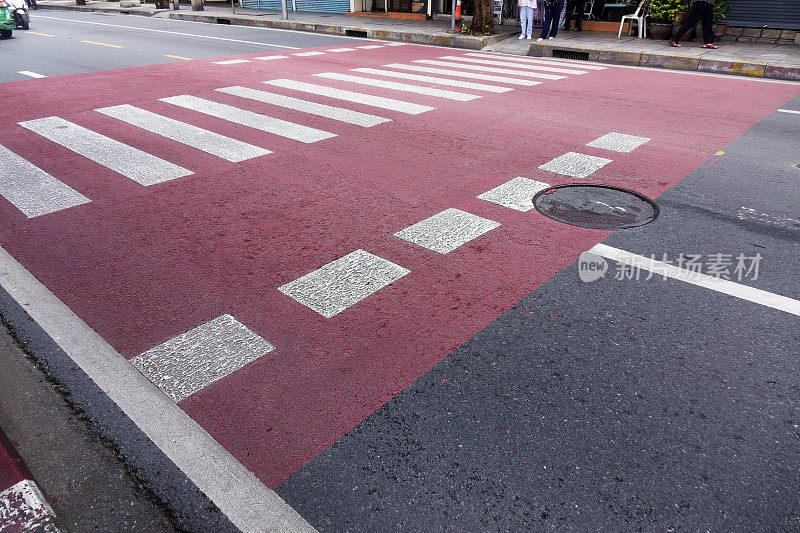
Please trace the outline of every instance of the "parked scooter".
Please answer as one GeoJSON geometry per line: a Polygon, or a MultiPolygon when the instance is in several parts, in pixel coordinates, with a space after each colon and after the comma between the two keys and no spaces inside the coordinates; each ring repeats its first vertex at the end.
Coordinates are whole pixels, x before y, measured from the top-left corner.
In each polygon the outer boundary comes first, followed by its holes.
{"type": "Polygon", "coordinates": [[[9,11],[15,22],[17,27],[28,31],[30,21],[28,9],[25,0],[6,0],[9,6],[9,11]]]}

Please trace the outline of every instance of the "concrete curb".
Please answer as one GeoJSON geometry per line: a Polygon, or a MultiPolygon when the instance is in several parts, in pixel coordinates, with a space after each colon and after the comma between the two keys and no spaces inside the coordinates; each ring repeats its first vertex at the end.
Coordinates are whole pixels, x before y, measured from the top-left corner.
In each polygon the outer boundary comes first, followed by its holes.
{"type": "Polygon", "coordinates": [[[656,53],[629,51],[600,50],[583,47],[531,44],[527,56],[542,57],[553,57],[555,51],[582,54],[586,54],[585,59],[591,61],[677,70],[694,71],[791,81],[800,81],[800,67],[787,67],[762,63],[754,63],[724,59],[711,59],[656,53]]]}
{"type": "Polygon", "coordinates": [[[47,4],[40,2],[37,4],[39,10],[52,10],[75,11],[110,13],[115,13],[135,15],[145,16],[149,17],[162,12],[170,10],[160,10],[145,8],[122,8],[112,7],[90,6],[67,5],[53,4],[47,4]]]}
{"type": "Polygon", "coordinates": [[[405,42],[410,43],[477,50],[481,49],[487,45],[500,42],[512,34],[504,33],[487,36],[473,36],[456,34],[432,33],[417,31],[406,31],[398,29],[376,29],[357,26],[344,26],[340,25],[265,18],[251,15],[219,14],[200,12],[172,12],[167,17],[171,19],[211,23],[222,23],[227,24],[299,31],[342,36],[357,37],[405,42]]]}
{"type": "Polygon", "coordinates": [[[56,533],[60,531],[55,520],[55,514],[13,445],[4,432],[0,428],[0,531],[10,531],[48,533],[56,533]]]}

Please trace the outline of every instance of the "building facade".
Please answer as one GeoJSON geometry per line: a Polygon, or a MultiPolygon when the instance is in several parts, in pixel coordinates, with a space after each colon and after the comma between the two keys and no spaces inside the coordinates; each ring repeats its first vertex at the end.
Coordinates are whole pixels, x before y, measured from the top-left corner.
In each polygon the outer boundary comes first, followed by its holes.
{"type": "Polygon", "coordinates": [[[758,28],[788,30],[800,30],[800,0],[729,0],[729,9],[726,19],[729,25],[750,28],[758,28]]]}

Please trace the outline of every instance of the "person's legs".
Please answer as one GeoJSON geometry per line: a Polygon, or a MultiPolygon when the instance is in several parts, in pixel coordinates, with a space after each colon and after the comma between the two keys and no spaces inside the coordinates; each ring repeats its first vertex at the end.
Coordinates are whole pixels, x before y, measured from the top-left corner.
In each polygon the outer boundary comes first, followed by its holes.
{"type": "Polygon", "coordinates": [[[526,36],[530,39],[532,36],[534,20],[534,16],[535,12],[534,7],[531,6],[527,8],[528,13],[527,32],[526,36]]]}
{"type": "Polygon", "coordinates": [[[703,2],[706,7],[702,15],[702,20],[703,36],[704,44],[714,44],[713,23],[713,5],[705,2],[703,2]]]}
{"type": "Polygon", "coordinates": [[[672,42],[678,44],[681,38],[690,28],[695,27],[703,12],[703,6],[709,6],[708,2],[694,2],[692,5],[692,9],[683,24],[681,25],[673,36],[672,42]]]}
{"type": "Polygon", "coordinates": [[[551,22],[553,21],[553,11],[551,7],[545,6],[544,9],[544,18],[542,27],[542,31],[540,35],[540,39],[547,39],[549,35],[551,22]]]}
{"type": "Polygon", "coordinates": [[[564,20],[564,24],[563,31],[569,31],[570,27],[570,22],[572,11],[574,0],[566,0],[566,8],[564,20]]]}
{"type": "Polygon", "coordinates": [[[530,36],[532,29],[532,8],[529,6],[524,6],[520,8],[521,32],[521,36],[530,36]]]}
{"type": "Polygon", "coordinates": [[[556,37],[558,32],[558,27],[560,22],[561,14],[564,8],[563,0],[560,0],[553,8],[552,18],[553,22],[550,34],[550,37],[556,37]]]}

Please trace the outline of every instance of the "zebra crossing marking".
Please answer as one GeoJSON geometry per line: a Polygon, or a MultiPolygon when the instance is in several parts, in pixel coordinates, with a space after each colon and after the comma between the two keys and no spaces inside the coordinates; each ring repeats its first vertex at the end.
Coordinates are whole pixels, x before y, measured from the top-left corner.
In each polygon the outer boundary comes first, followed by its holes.
{"type": "Polygon", "coordinates": [[[535,64],[512,62],[490,59],[481,59],[459,56],[443,56],[438,59],[466,62],[467,63],[477,64],[500,67],[506,67],[542,71],[563,74],[581,75],[587,73],[587,71],[581,70],[553,67],[535,64]]]}
{"type": "Polygon", "coordinates": [[[89,203],[89,199],[65,184],[2,145],[0,145],[0,159],[3,163],[0,167],[0,194],[27,217],[32,218],[56,212],[72,207],[89,203]]]}
{"type": "Polygon", "coordinates": [[[507,92],[513,90],[512,88],[484,84],[466,81],[430,76],[384,70],[371,68],[353,68],[352,71],[375,75],[399,78],[438,84],[472,89],[498,93],[507,92]]]}
{"type": "Polygon", "coordinates": [[[332,133],[287,121],[224,104],[189,95],[182,95],[173,97],[162,98],[161,101],[218,118],[294,140],[305,143],[312,143],[337,136],[332,133]]]}
{"type": "Polygon", "coordinates": [[[58,117],[54,116],[19,123],[19,125],[82,156],[110,169],[144,186],[152,185],[193,174],[191,171],[128,145],[58,117]]]}
{"type": "Polygon", "coordinates": [[[239,162],[256,157],[272,153],[268,150],[167,117],[130,105],[127,104],[96,109],[100,113],[138,127],[145,130],[216,156],[231,162],[239,162]]]}
{"type": "Polygon", "coordinates": [[[480,98],[480,96],[452,91],[421,86],[383,80],[338,73],[318,73],[313,76],[370,86],[430,96],[459,101],[468,101],[480,98]]]}
{"type": "Polygon", "coordinates": [[[313,94],[344,100],[349,102],[372,106],[414,115],[436,109],[432,107],[378,96],[376,96],[308,83],[285,79],[278,79],[263,82],[263,83],[296,90],[313,94]]]}
{"type": "Polygon", "coordinates": [[[522,177],[517,177],[509,181],[485,192],[477,196],[477,198],[486,201],[522,212],[527,212],[534,208],[532,200],[537,193],[551,186],[546,183],[522,177]]]}
{"type": "Polygon", "coordinates": [[[245,63],[249,63],[250,61],[251,60],[239,59],[232,59],[234,60],[230,60],[216,61],[212,63],[222,65],[227,65],[245,63]]]}
{"type": "Polygon", "coordinates": [[[294,53],[291,55],[296,56],[303,57],[307,57],[319,55],[324,55],[325,53],[326,52],[315,51],[311,51],[309,52],[294,53]]]}
{"type": "Polygon", "coordinates": [[[573,63],[554,61],[544,58],[538,58],[524,57],[487,53],[465,53],[464,56],[495,59],[499,60],[542,65],[562,66],[564,67],[577,68],[583,70],[605,70],[609,67],[598,66],[579,63],[573,63]]]}
{"type": "Polygon", "coordinates": [[[307,113],[364,127],[370,127],[391,121],[390,119],[368,114],[318,103],[241,86],[221,88],[215,90],[225,93],[307,113]]]}
{"type": "Polygon", "coordinates": [[[442,254],[446,254],[484,234],[500,226],[500,223],[454,208],[449,208],[443,211],[410,226],[394,234],[397,237],[417,245],[442,254]]]}
{"type": "Polygon", "coordinates": [[[555,80],[564,79],[565,76],[550,74],[517,70],[513,70],[488,66],[466,64],[450,61],[426,60],[414,60],[413,63],[420,63],[429,65],[442,66],[453,68],[457,68],[482,72],[487,72],[542,79],[555,80]]]}
{"type": "Polygon", "coordinates": [[[473,79],[478,79],[523,86],[534,86],[543,83],[539,81],[484,74],[446,69],[396,63],[384,65],[384,67],[421,72],[473,79]]]}

